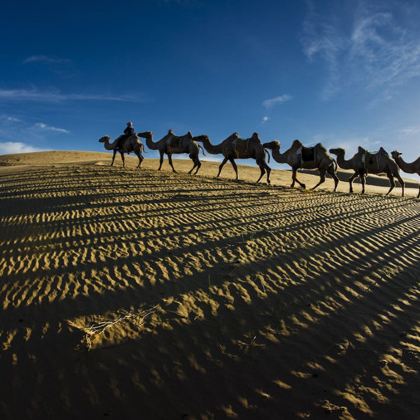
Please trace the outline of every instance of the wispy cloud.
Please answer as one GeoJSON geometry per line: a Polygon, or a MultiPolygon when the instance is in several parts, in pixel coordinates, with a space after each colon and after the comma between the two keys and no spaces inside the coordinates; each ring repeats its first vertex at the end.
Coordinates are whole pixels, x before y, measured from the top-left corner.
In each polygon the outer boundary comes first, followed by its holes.
{"type": "Polygon", "coordinates": [[[34,147],[25,143],[19,142],[0,142],[0,155],[4,154],[8,154],[27,153],[40,151],[44,150],[36,147],[34,147]]]}
{"type": "Polygon", "coordinates": [[[419,135],[420,133],[420,126],[411,126],[402,128],[399,130],[399,134],[401,134],[405,136],[419,135]]]}
{"type": "Polygon", "coordinates": [[[338,26],[334,19],[326,20],[317,14],[313,3],[309,1],[307,15],[303,25],[303,38],[302,40],[304,53],[310,61],[314,61],[317,56],[321,56],[327,65],[328,77],[326,84],[322,93],[322,98],[327,100],[333,96],[338,91],[338,87],[340,75],[339,65],[340,55],[345,45],[345,41],[338,31],[338,26]]]}
{"type": "Polygon", "coordinates": [[[262,103],[263,107],[267,108],[265,109],[270,109],[277,105],[282,104],[291,100],[292,98],[292,96],[288,94],[285,94],[278,96],[264,100],[262,103]]]}
{"type": "Polygon", "coordinates": [[[357,148],[360,146],[372,151],[376,150],[382,145],[381,141],[374,137],[370,136],[345,136],[333,134],[326,135],[318,134],[312,137],[312,145],[315,145],[317,143],[322,143],[327,149],[332,148],[343,148],[346,152],[346,159],[350,158],[353,154],[357,152],[357,148]]]}
{"type": "Polygon", "coordinates": [[[262,121],[261,120],[262,124],[264,124],[270,120],[271,119],[267,116],[263,116],[262,121]]]}
{"type": "Polygon", "coordinates": [[[306,18],[303,25],[303,34],[302,43],[304,53],[311,62],[318,57],[324,60],[327,65],[327,78],[322,95],[323,99],[329,99],[339,92],[344,86],[356,86],[372,91],[376,89],[383,99],[390,99],[395,88],[420,75],[420,41],[416,33],[406,30],[406,24],[401,17],[397,18],[397,9],[392,9],[392,3],[386,2],[378,3],[361,1],[353,15],[349,17],[342,15],[338,12],[320,15],[316,12],[314,4],[309,0],[306,18]],[[370,6],[375,3],[375,8],[370,6]]]}
{"type": "Polygon", "coordinates": [[[41,122],[37,122],[39,123],[34,124],[33,128],[40,130],[53,132],[67,134],[71,132],[67,129],[51,126],[41,122]]]}
{"type": "Polygon", "coordinates": [[[45,55],[32,55],[23,60],[23,64],[37,63],[58,64],[67,64],[73,62],[69,59],[65,58],[54,57],[45,55]]]}
{"type": "Polygon", "coordinates": [[[0,115],[0,122],[13,123],[18,123],[22,121],[18,118],[13,116],[7,115],[0,115]]]}
{"type": "Polygon", "coordinates": [[[131,102],[141,102],[142,98],[133,96],[125,95],[90,94],[80,93],[64,93],[57,90],[43,90],[45,91],[34,89],[0,89],[0,101],[22,101],[45,102],[56,102],[56,103],[68,101],[108,101],[131,102]]]}
{"type": "Polygon", "coordinates": [[[368,77],[368,87],[385,86],[396,86],[404,83],[412,78],[420,75],[420,43],[418,39],[410,38],[410,34],[401,27],[392,14],[388,12],[379,12],[370,14],[368,11],[364,11],[362,15],[355,19],[353,30],[351,37],[351,47],[350,54],[352,59],[357,58],[363,65],[363,71],[367,73],[368,77]]]}

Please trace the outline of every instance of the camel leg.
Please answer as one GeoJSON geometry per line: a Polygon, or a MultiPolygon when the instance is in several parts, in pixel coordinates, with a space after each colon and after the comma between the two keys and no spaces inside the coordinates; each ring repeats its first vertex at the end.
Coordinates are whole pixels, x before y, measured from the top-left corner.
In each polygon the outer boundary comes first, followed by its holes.
{"type": "Polygon", "coordinates": [[[264,165],[266,170],[267,176],[267,184],[270,184],[271,183],[270,178],[271,169],[265,162],[264,165]]]}
{"type": "Polygon", "coordinates": [[[366,193],[365,192],[366,176],[366,175],[367,174],[363,173],[359,175],[361,180],[362,186],[362,194],[366,193]]]}
{"type": "Polygon", "coordinates": [[[239,178],[238,177],[238,169],[233,157],[230,157],[229,160],[231,163],[234,170],[236,174],[236,180],[237,182],[239,178]]]}
{"type": "Polygon", "coordinates": [[[395,186],[395,182],[393,178],[393,175],[392,174],[388,172],[387,175],[389,179],[390,184],[390,188],[386,195],[389,195],[391,191],[392,191],[395,186]]]}
{"type": "Polygon", "coordinates": [[[196,161],[193,160],[193,166],[189,172],[187,173],[190,174],[191,174],[195,168],[197,164],[196,165],[196,161]]]}
{"type": "Polygon", "coordinates": [[[113,152],[112,163],[111,161],[111,166],[113,166],[115,158],[117,151],[118,150],[114,150],[113,152]]]}
{"type": "Polygon", "coordinates": [[[420,196],[420,186],[419,184],[419,189],[417,198],[419,198],[420,196]]]}
{"type": "Polygon", "coordinates": [[[137,157],[138,155],[139,162],[137,168],[138,169],[140,168],[142,163],[144,159],[144,157],[140,154],[142,153],[136,153],[137,157]]]}
{"type": "Polygon", "coordinates": [[[123,168],[125,168],[125,162],[124,153],[120,151],[120,153],[122,160],[123,164],[123,168]]]}
{"type": "Polygon", "coordinates": [[[266,171],[264,167],[260,162],[258,165],[260,169],[260,176],[256,182],[256,183],[260,183],[259,182],[265,173],[266,171]]]}
{"type": "Polygon", "coordinates": [[[311,189],[314,190],[320,185],[325,182],[326,177],[325,174],[326,171],[324,170],[320,171],[320,181],[311,189]]]}
{"type": "Polygon", "coordinates": [[[198,172],[201,166],[202,165],[200,160],[197,160],[196,172],[195,170],[194,174],[195,176],[198,172]]]}
{"type": "Polygon", "coordinates": [[[330,166],[327,170],[328,173],[330,174],[334,181],[335,185],[333,191],[335,192],[337,188],[339,181],[339,180],[336,174],[333,166],[330,166]]]}
{"type": "Polygon", "coordinates": [[[297,169],[299,168],[292,168],[292,181],[291,188],[293,188],[296,182],[304,189],[306,189],[306,185],[305,184],[300,182],[297,178],[297,169]]]}
{"type": "Polygon", "coordinates": [[[177,172],[174,167],[173,165],[172,158],[172,154],[169,153],[167,154],[168,156],[169,163],[174,173],[178,173],[177,172]]]}
{"type": "MultiPolygon", "coordinates": [[[[188,173],[191,174],[198,165],[200,162],[198,158],[198,156],[192,155],[190,154],[189,156],[193,163],[193,167],[191,169],[188,173]]],[[[196,174],[197,170],[196,172],[193,174],[196,174]]]]}
{"type": "Polygon", "coordinates": [[[160,171],[163,163],[164,157],[164,152],[162,151],[160,151],[160,164],[158,170],[159,171],[160,171]]]}
{"type": "MultiPolygon", "coordinates": [[[[355,173],[350,177],[349,182],[350,189],[349,190],[350,193],[353,193],[353,180],[359,176],[360,176],[357,172],[353,172],[355,173]]],[[[362,178],[361,176],[360,178],[362,178]]]]}
{"type": "Polygon", "coordinates": [[[225,157],[219,167],[219,169],[217,177],[219,177],[223,168],[226,163],[227,163],[228,159],[229,158],[225,157]]]}
{"type": "Polygon", "coordinates": [[[399,173],[397,172],[395,176],[398,180],[401,186],[402,190],[402,197],[404,197],[404,190],[405,184],[399,173]]]}

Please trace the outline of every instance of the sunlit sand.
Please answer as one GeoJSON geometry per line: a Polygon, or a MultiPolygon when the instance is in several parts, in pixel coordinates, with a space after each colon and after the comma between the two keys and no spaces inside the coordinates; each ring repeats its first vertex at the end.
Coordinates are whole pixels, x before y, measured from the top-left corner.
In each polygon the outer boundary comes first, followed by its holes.
{"type": "MultiPolygon", "coordinates": [[[[234,173],[227,165],[221,179],[214,179],[218,163],[204,162],[198,176],[187,176],[191,161],[173,161],[180,174],[171,173],[166,161],[163,172],[156,172],[156,159],[146,159],[140,171],[134,158],[124,170],[119,161],[111,168],[109,153],[47,152],[0,157],[0,285],[1,291],[0,418],[159,418],[163,419],[208,418],[349,418],[417,418],[419,407],[419,349],[420,207],[415,180],[408,184],[404,199],[398,187],[386,198],[387,181],[373,176],[366,195],[360,195],[360,184],[355,184],[355,194],[348,194],[348,183],[340,182],[337,194],[332,192],[331,178],[316,192],[288,188],[292,179],[289,171],[272,171],[272,186],[254,183],[260,170],[243,166],[239,167],[240,182],[232,181],[234,173]]],[[[317,183],[318,177],[300,172],[299,177],[309,188],[317,183]]]]}

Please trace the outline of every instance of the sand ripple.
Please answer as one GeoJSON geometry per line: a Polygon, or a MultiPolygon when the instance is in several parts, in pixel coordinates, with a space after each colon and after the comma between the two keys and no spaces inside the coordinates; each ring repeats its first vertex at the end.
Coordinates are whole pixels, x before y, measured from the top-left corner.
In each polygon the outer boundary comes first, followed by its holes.
{"type": "Polygon", "coordinates": [[[0,174],[0,302],[2,309],[0,328],[2,386],[0,397],[0,418],[64,418],[111,416],[118,418],[318,417],[329,414],[336,418],[359,418],[365,416],[414,418],[418,412],[420,344],[419,300],[420,256],[420,205],[418,200],[321,192],[309,193],[289,189],[172,174],[88,165],[67,164],[55,167],[32,168],[0,174]],[[126,318],[92,339],[90,352],[85,349],[83,338],[90,325],[152,307],[154,312],[146,319],[126,318]]]}

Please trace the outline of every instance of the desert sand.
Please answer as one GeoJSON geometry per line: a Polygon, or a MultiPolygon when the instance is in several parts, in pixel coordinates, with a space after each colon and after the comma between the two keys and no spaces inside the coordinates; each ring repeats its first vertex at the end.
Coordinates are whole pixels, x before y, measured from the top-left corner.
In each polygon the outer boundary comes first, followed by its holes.
{"type": "MultiPolygon", "coordinates": [[[[141,171],[134,170],[137,161],[131,159],[128,168],[110,167],[110,153],[46,152],[0,157],[0,290],[1,296],[0,419],[53,418],[177,419],[198,418],[390,418],[418,418],[420,411],[420,304],[420,204],[415,181],[403,199],[397,187],[393,196],[384,197],[386,181],[373,177],[365,195],[347,193],[349,184],[340,182],[339,193],[332,193],[331,179],[317,192],[290,189],[290,171],[272,172],[273,187],[254,183],[258,169],[240,166],[241,183],[232,181],[233,171],[227,167],[221,180],[213,178],[218,163],[204,163],[199,176],[187,176],[190,161],[174,161],[178,173],[156,171],[157,160],[146,160],[141,171]]],[[[309,187],[318,181],[312,174],[298,174],[309,187]]]]}

